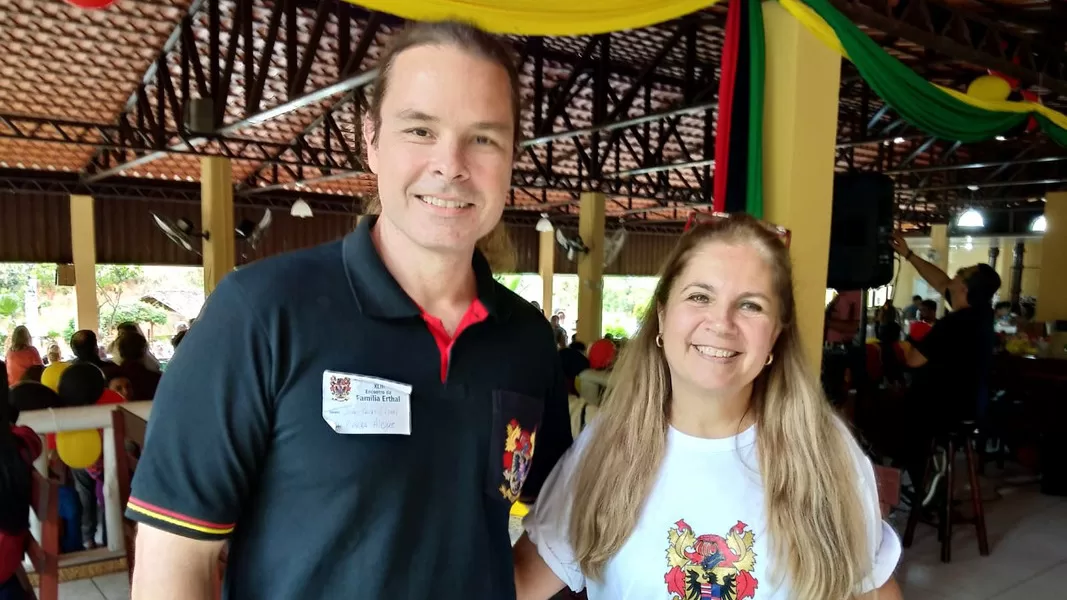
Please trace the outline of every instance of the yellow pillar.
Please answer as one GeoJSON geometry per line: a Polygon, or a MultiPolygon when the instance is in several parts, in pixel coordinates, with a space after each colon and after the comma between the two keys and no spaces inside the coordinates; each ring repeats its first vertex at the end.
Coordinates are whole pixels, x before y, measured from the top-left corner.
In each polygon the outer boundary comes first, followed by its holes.
{"type": "Polygon", "coordinates": [[[823,325],[831,223],[834,166],[841,57],[828,49],[776,2],[763,3],[766,37],[766,73],[763,150],[764,162],[765,218],[790,229],[797,317],[803,347],[808,359],[817,371],[822,357],[823,325]]]}
{"type": "Polygon", "coordinates": [[[1038,273],[1037,306],[1036,319],[1040,321],[1067,320],[1067,254],[1067,192],[1055,192],[1046,194],[1045,212],[1046,229],[1041,246],[1041,265],[1038,273]]]}
{"type": "Polygon", "coordinates": [[[542,307],[545,317],[549,319],[553,312],[553,291],[555,248],[555,235],[554,231],[539,232],[539,260],[538,267],[542,282],[542,307]]]}
{"type": "Polygon", "coordinates": [[[579,235],[589,250],[578,258],[577,268],[579,283],[578,297],[577,336],[579,341],[589,344],[599,339],[601,335],[605,213],[605,194],[598,192],[586,192],[581,195],[579,217],[579,235]]]}
{"type": "Polygon", "coordinates": [[[75,287],[77,314],[76,325],[78,330],[88,329],[96,332],[99,328],[99,306],[97,300],[94,197],[86,195],[70,195],[70,204],[72,252],[75,274],[75,287]]]}
{"type": "Polygon", "coordinates": [[[205,157],[201,159],[202,219],[202,230],[208,234],[208,238],[203,240],[203,276],[206,296],[210,294],[216,286],[235,267],[235,236],[232,173],[229,159],[219,157],[205,157]]]}
{"type": "MultiPolygon", "coordinates": [[[[948,232],[948,226],[943,224],[941,225],[933,225],[931,228],[931,244],[930,253],[928,260],[950,276],[954,275],[948,272],[949,247],[948,232]]],[[[942,295],[938,301],[938,316],[943,316],[947,309],[943,296],[945,290],[936,290],[938,294],[942,295]]]]}

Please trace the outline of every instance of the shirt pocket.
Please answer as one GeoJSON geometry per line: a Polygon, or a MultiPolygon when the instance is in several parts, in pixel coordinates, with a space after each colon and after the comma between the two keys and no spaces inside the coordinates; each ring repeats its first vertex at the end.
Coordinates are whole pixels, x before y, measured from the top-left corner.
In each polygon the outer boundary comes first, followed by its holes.
{"type": "Polygon", "coordinates": [[[492,393],[493,405],[486,476],[486,494],[511,504],[518,500],[523,485],[530,471],[543,409],[543,399],[504,390],[497,390],[492,393]]]}

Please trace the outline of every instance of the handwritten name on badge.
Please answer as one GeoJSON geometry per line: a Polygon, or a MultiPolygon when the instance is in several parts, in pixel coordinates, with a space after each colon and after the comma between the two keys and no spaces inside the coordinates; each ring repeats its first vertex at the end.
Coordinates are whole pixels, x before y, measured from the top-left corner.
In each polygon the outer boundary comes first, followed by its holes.
{"type": "Polygon", "coordinates": [[[410,396],[412,387],[406,384],[374,377],[326,370],[323,374],[322,403],[322,417],[335,432],[341,434],[381,434],[410,435],[410,396]]]}

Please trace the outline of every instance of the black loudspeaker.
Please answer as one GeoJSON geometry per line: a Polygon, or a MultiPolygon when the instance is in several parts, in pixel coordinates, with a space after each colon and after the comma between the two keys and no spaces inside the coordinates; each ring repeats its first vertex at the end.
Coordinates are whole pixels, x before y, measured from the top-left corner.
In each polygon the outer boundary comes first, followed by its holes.
{"type": "Polygon", "coordinates": [[[894,265],[890,240],[893,228],[894,181],[881,173],[836,173],[834,183],[831,233],[827,287],[842,290],[853,290],[878,287],[887,284],[892,280],[894,265]]]}

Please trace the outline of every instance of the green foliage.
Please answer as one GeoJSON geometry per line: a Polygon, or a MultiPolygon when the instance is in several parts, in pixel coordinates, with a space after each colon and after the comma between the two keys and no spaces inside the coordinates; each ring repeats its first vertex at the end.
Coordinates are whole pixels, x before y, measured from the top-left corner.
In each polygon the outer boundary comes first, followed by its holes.
{"type": "Polygon", "coordinates": [[[494,275],[494,279],[499,283],[513,292],[517,291],[521,282],[521,275],[498,274],[494,275]]]}
{"type": "Polygon", "coordinates": [[[628,335],[627,331],[621,326],[606,326],[604,332],[605,336],[609,336],[615,339],[625,339],[628,335]]]}
{"type": "Polygon", "coordinates": [[[63,335],[63,339],[69,343],[69,341],[73,336],[76,330],[75,319],[71,318],[68,322],[67,326],[62,333],[63,335]]]}
{"type": "Polygon", "coordinates": [[[136,321],[136,319],[124,319],[118,318],[117,313],[122,305],[123,295],[129,285],[140,282],[144,275],[142,267],[134,265],[97,265],[96,272],[98,297],[99,301],[101,331],[110,331],[113,325],[125,321],[136,321]]]}
{"type": "Polygon", "coordinates": [[[0,316],[7,317],[13,317],[22,310],[22,303],[19,298],[11,294],[2,294],[0,297],[0,316]]]}
{"type": "Polygon", "coordinates": [[[111,331],[115,325],[125,322],[163,324],[167,323],[167,312],[142,302],[136,302],[128,304],[123,304],[110,311],[102,311],[100,318],[100,326],[102,331],[111,331]]]}

